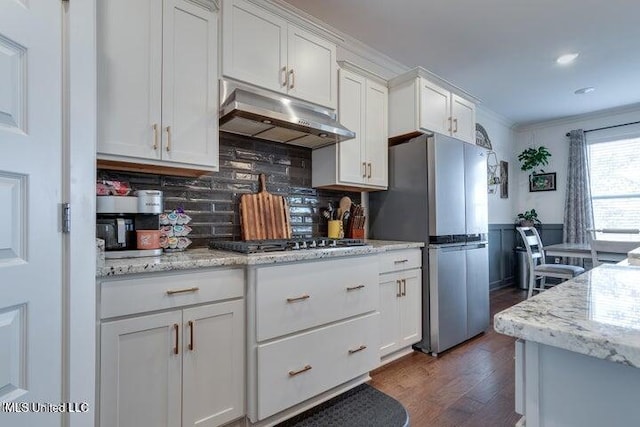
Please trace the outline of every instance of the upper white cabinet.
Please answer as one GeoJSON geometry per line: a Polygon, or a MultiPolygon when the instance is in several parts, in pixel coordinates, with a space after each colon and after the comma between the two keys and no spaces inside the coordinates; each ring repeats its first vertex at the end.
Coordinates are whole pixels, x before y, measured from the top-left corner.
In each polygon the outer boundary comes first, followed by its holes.
{"type": "Polygon", "coordinates": [[[343,189],[349,188],[363,190],[382,190],[388,187],[388,159],[387,138],[388,92],[385,82],[372,76],[368,76],[366,72],[358,73],[344,67],[352,66],[345,63],[339,72],[339,106],[338,110],[340,123],[356,134],[355,138],[343,141],[337,144],[314,150],[312,154],[312,187],[343,189]]]}
{"type": "Polygon", "coordinates": [[[223,4],[223,41],[222,72],[226,76],[274,91],[287,94],[297,98],[334,109],[337,105],[337,83],[336,46],[324,39],[291,24],[285,20],[252,3],[241,0],[233,0],[223,4]]]}
{"type": "Polygon", "coordinates": [[[218,125],[217,42],[218,14],[213,1],[161,0],[146,0],[134,2],[123,0],[98,1],[98,159],[137,162],[145,164],[214,170],[218,169],[218,125]]]}
{"type": "Polygon", "coordinates": [[[475,103],[457,94],[430,81],[421,75],[421,69],[416,69],[394,79],[389,84],[390,89],[389,98],[390,111],[389,128],[389,139],[402,139],[415,136],[427,132],[434,132],[455,137],[466,142],[475,143],[475,103]]]}

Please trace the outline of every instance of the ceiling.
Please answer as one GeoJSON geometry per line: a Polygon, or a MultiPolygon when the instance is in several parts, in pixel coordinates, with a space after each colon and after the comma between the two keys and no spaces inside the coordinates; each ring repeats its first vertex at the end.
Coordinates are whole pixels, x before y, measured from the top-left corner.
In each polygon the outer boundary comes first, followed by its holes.
{"type": "Polygon", "coordinates": [[[481,99],[484,106],[518,124],[537,122],[633,104],[640,103],[640,1],[628,0],[482,0],[396,0],[392,2],[379,0],[287,0],[285,1],[409,67],[422,66],[481,99]],[[560,66],[554,61],[560,54],[579,51],[580,55],[571,65],[560,66]],[[590,94],[575,95],[574,90],[592,85],[596,90],[590,94]]]}

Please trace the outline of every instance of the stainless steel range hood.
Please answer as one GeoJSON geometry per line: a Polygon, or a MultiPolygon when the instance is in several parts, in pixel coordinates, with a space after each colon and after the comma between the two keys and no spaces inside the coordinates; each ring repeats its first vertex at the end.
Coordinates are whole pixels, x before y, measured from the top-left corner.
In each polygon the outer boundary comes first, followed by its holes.
{"type": "Polygon", "coordinates": [[[347,129],[338,123],[335,112],[318,106],[289,98],[256,88],[229,81],[221,80],[221,87],[220,130],[232,133],[278,142],[313,148],[318,148],[356,137],[355,133],[347,129]]]}

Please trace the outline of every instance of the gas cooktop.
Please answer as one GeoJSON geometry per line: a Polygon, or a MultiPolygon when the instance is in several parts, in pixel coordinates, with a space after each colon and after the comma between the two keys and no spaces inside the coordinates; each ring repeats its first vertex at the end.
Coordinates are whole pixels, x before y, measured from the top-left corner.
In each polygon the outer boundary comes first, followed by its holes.
{"type": "Polygon", "coordinates": [[[208,244],[210,249],[226,250],[244,253],[248,254],[280,251],[314,249],[333,248],[357,246],[364,246],[368,245],[362,239],[332,239],[325,237],[317,238],[297,238],[281,240],[265,240],[243,241],[212,241],[208,244]]]}

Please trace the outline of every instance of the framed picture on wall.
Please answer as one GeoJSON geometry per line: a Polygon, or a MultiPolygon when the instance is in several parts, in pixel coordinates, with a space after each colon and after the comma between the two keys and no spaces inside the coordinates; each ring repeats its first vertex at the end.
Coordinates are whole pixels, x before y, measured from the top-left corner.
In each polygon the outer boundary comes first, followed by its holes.
{"type": "Polygon", "coordinates": [[[509,197],[508,190],[508,162],[504,161],[500,161],[500,198],[505,198],[505,199],[509,197]]]}
{"type": "Polygon", "coordinates": [[[529,182],[529,188],[530,192],[547,191],[556,191],[556,173],[555,173],[531,174],[529,182]]]}

